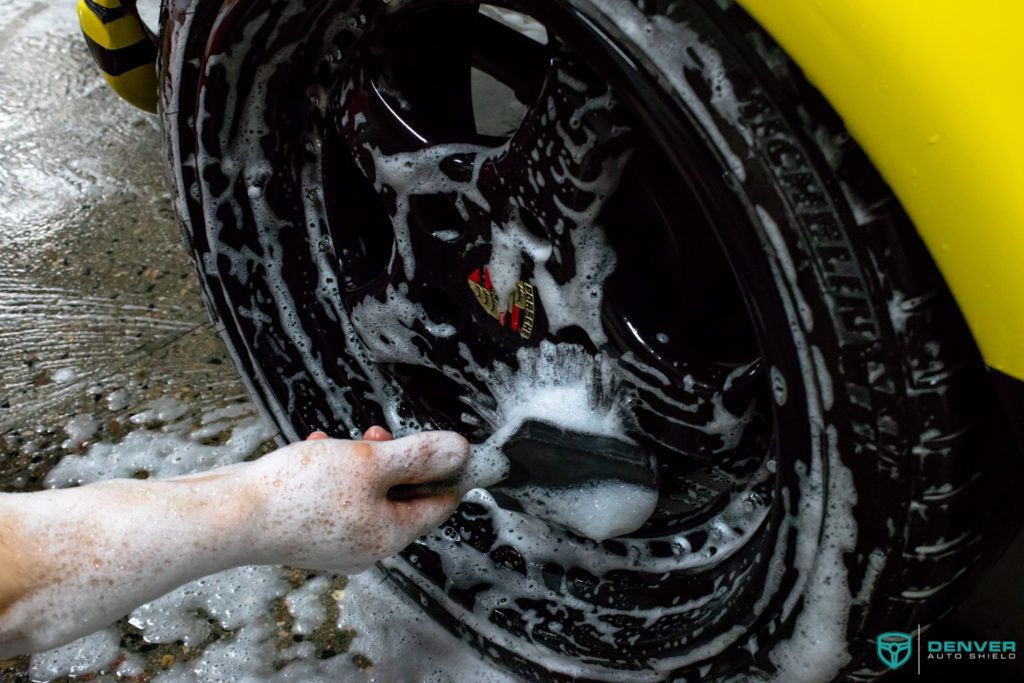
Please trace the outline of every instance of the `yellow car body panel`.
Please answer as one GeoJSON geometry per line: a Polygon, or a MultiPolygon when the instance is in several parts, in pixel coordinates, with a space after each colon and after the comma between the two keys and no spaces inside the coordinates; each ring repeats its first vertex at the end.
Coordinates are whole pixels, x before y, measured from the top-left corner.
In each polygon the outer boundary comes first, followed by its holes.
{"type": "Polygon", "coordinates": [[[1020,0],[983,0],[973,3],[960,0],[738,0],[740,4],[777,40],[830,102],[897,195],[935,259],[966,318],[988,366],[1024,380],[1024,134],[1021,129],[1024,113],[1024,5],[1020,0]]]}

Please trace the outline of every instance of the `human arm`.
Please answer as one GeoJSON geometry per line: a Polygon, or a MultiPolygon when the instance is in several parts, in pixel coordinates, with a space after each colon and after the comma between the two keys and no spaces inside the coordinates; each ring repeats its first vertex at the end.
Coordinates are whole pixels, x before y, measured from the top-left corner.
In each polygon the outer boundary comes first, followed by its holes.
{"type": "Polygon", "coordinates": [[[106,626],[136,607],[188,581],[235,566],[251,564],[283,564],[353,574],[398,551],[427,530],[440,524],[456,506],[460,494],[450,491],[411,502],[389,501],[387,491],[394,485],[447,479],[464,465],[468,449],[465,440],[455,434],[431,433],[394,440],[353,442],[321,439],[288,446],[254,462],[170,480],[115,480],[77,488],[26,494],[0,494],[0,657],[48,648],[106,626]]]}

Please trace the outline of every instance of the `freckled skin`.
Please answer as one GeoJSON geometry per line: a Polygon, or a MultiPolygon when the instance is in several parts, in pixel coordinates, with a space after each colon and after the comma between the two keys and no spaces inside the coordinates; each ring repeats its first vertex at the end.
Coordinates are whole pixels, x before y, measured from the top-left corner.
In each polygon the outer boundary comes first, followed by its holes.
{"type": "Polygon", "coordinates": [[[29,579],[22,560],[16,549],[19,543],[19,532],[17,524],[13,518],[4,519],[0,517],[0,619],[6,613],[11,606],[24,596],[30,586],[29,579]]]}
{"type": "Polygon", "coordinates": [[[391,501],[386,495],[392,486],[449,479],[465,465],[469,448],[463,437],[448,433],[419,434],[395,441],[384,428],[369,429],[361,442],[339,441],[317,431],[305,442],[282,448],[255,462],[229,466],[200,475],[166,480],[116,480],[70,489],[27,494],[0,494],[0,658],[47,649],[107,626],[137,606],[154,599],[191,580],[237,566],[256,564],[279,564],[351,574],[363,571],[375,562],[394,554],[451,515],[463,492],[452,491],[410,502],[391,501]]]}

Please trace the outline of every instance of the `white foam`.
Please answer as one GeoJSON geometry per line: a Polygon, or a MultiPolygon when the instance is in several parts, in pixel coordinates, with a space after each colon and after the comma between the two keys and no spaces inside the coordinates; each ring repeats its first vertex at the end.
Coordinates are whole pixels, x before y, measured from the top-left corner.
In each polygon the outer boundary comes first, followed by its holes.
{"type": "MultiPolygon", "coordinates": [[[[340,601],[339,628],[353,628],[357,633],[350,651],[363,655],[373,662],[373,669],[365,674],[372,683],[387,683],[403,681],[430,683],[514,683],[515,678],[482,659],[469,644],[459,640],[441,628],[414,603],[385,581],[377,569],[352,578],[340,601]]],[[[334,681],[351,679],[339,677],[334,681]]]]}
{"type": "Polygon", "coordinates": [[[305,636],[312,634],[315,629],[323,623],[327,615],[326,607],[322,604],[321,595],[328,591],[330,584],[326,577],[320,576],[309,581],[299,589],[292,592],[285,599],[285,603],[294,621],[292,628],[294,633],[305,636]]]}
{"type": "Polygon", "coordinates": [[[172,397],[163,397],[150,402],[144,410],[132,415],[129,419],[133,425],[143,425],[151,423],[169,423],[186,415],[189,409],[186,404],[172,397]]]}
{"type": "Polygon", "coordinates": [[[536,420],[555,425],[565,431],[624,439],[629,413],[626,407],[627,394],[621,391],[611,363],[604,356],[594,359],[582,347],[544,342],[536,349],[524,348],[517,353],[517,369],[501,363],[489,368],[482,368],[471,362],[469,368],[488,388],[489,401],[483,397],[467,405],[483,423],[494,429],[487,441],[474,448],[461,484],[463,489],[484,488],[499,482],[507,476],[509,464],[501,449],[527,420],[536,420]]]}
{"type": "Polygon", "coordinates": [[[191,647],[199,646],[209,635],[211,630],[206,617],[197,616],[200,609],[218,622],[223,629],[257,631],[270,637],[269,611],[271,601],[289,594],[289,585],[282,570],[271,567],[242,567],[223,572],[188,583],[162,597],[134,610],[129,617],[129,623],[142,631],[148,642],[165,644],[180,641],[191,647]]]}
{"type": "MultiPolygon", "coordinates": [[[[821,364],[815,362],[814,347],[809,345],[805,334],[814,323],[802,312],[796,275],[790,266],[792,261],[779,227],[766,210],[758,206],[758,213],[773,251],[771,265],[791,327],[807,400],[807,411],[812,443],[825,443],[824,452],[811,453],[810,470],[802,461],[793,465],[799,477],[799,507],[790,510],[778,537],[783,539],[788,528],[794,528],[809,540],[798,544],[791,568],[798,572],[798,579],[781,610],[790,615],[802,598],[804,607],[796,614],[793,636],[772,650],[770,657],[777,670],[772,680],[782,683],[799,683],[833,679],[851,659],[846,635],[850,607],[854,602],[849,586],[844,556],[855,549],[858,527],[852,510],[858,497],[850,469],[842,462],[835,426],[825,424],[824,412],[831,401],[832,381],[821,364]],[[820,530],[816,543],[811,541],[812,534],[820,530]]],[[[777,578],[781,573],[783,544],[778,542],[768,571],[777,578]]],[[[759,602],[755,610],[764,608],[759,602]]]]}
{"type": "Polygon", "coordinates": [[[853,598],[849,591],[844,556],[855,549],[857,532],[853,511],[857,496],[850,470],[841,464],[838,451],[838,440],[835,428],[831,426],[826,430],[830,471],[828,489],[824,490],[817,482],[822,472],[813,472],[805,478],[801,493],[804,510],[811,510],[811,518],[823,518],[823,532],[809,571],[805,576],[807,583],[803,593],[804,607],[797,617],[793,634],[788,640],[775,647],[769,656],[778,669],[772,680],[778,683],[814,683],[835,678],[852,657],[848,651],[847,618],[853,598]]]}
{"type": "MultiPolygon", "coordinates": [[[[575,325],[583,329],[594,344],[601,345],[607,341],[601,317],[605,283],[615,270],[617,263],[615,252],[610,246],[602,229],[574,229],[570,235],[576,261],[575,275],[567,282],[558,284],[545,267],[536,269],[534,282],[547,316],[550,332],[555,333],[575,325]]],[[[591,210],[599,210],[602,202],[596,202],[591,210]]],[[[595,215],[587,218],[592,222],[597,219],[595,215]]],[[[547,263],[546,258],[538,261],[542,265],[547,263]]],[[[614,176],[617,183],[618,172],[614,176]]]]}
{"type": "MultiPolygon", "coordinates": [[[[425,683],[510,683],[516,679],[481,659],[469,646],[444,631],[375,570],[350,578],[348,586],[341,592],[329,593],[329,575],[317,576],[294,590],[289,585],[286,570],[270,567],[241,567],[194,581],[132,612],[130,622],[150,644],[172,644],[179,641],[194,649],[211,635],[210,618],[233,634],[215,641],[188,662],[177,662],[168,670],[156,673],[153,680],[163,683],[196,683],[301,681],[305,683],[363,680],[375,682],[421,681],[425,683]],[[317,659],[313,643],[308,641],[280,650],[282,627],[275,615],[275,603],[282,598],[295,622],[283,634],[289,641],[326,625],[327,613],[323,600],[336,600],[339,609],[335,629],[355,632],[349,651],[327,659],[317,659]],[[364,671],[352,658],[359,654],[371,667],[364,671]]],[[[33,658],[30,672],[35,680],[50,680],[58,676],[96,673],[124,656],[126,672],[142,670],[139,658],[119,649],[117,632],[107,629],[33,658]]]]}
{"type": "Polygon", "coordinates": [[[662,16],[648,16],[633,4],[609,0],[571,0],[573,4],[588,12],[586,5],[594,5],[649,56],[658,71],[682,99],[727,163],[732,173],[742,181],[747,177],[743,161],[726,139],[713,115],[712,111],[743,133],[748,140],[753,140],[740,115],[740,107],[718,52],[704,42],[697,33],[684,24],[662,16]],[[711,110],[706,106],[687,80],[685,73],[687,69],[699,71],[711,90],[711,110]]]}
{"type": "Polygon", "coordinates": [[[514,679],[481,660],[467,645],[445,632],[391,585],[377,569],[350,578],[346,588],[331,595],[326,576],[316,577],[297,589],[289,590],[282,571],[270,568],[243,568],[198,581],[133,614],[132,619],[151,642],[169,643],[190,633],[190,625],[205,621],[194,614],[198,607],[236,631],[233,637],[214,642],[193,662],[177,664],[154,679],[161,682],[188,681],[301,681],[305,683],[363,680],[374,682],[420,681],[427,683],[506,683],[514,679]],[[327,613],[322,600],[337,601],[339,617],[333,626],[339,631],[355,631],[349,652],[327,659],[316,659],[314,645],[308,641],[280,650],[275,646],[282,632],[273,615],[273,600],[282,597],[295,621],[285,636],[303,635],[326,625],[327,613]],[[244,607],[224,619],[224,608],[242,598],[244,607]],[[158,630],[161,623],[179,624],[177,630],[158,630]],[[353,659],[357,654],[371,666],[364,670],[353,659]]]}
{"type": "Polygon", "coordinates": [[[62,447],[66,450],[73,450],[78,448],[94,436],[100,425],[100,420],[92,414],[82,414],[71,418],[65,425],[64,429],[69,438],[62,443],[62,447]]]}
{"type": "Polygon", "coordinates": [[[55,370],[51,375],[52,380],[56,383],[63,384],[72,382],[78,378],[78,370],[73,367],[66,367],[55,370]]]}
{"type": "Polygon", "coordinates": [[[32,657],[28,675],[35,681],[50,680],[64,676],[79,676],[95,672],[115,661],[119,655],[119,635],[112,629],[106,629],[89,635],[59,648],[32,657]]]}
{"type": "Polygon", "coordinates": [[[115,478],[128,478],[145,471],[151,477],[164,478],[182,475],[240,462],[250,455],[273,434],[268,424],[259,418],[249,418],[240,422],[223,445],[207,446],[190,439],[187,433],[140,430],[130,432],[119,444],[99,443],[92,445],[83,456],[67,456],[47,474],[45,484],[49,487],[62,487],[115,478]]]}
{"type": "Polygon", "coordinates": [[[473,145],[435,145],[419,151],[385,155],[375,148],[367,147],[374,157],[376,184],[378,192],[386,186],[392,189],[396,196],[396,208],[391,220],[395,234],[397,250],[402,259],[405,277],[410,280],[415,276],[417,264],[413,253],[409,220],[411,206],[410,199],[416,195],[461,192],[465,201],[471,201],[485,210],[491,208],[478,191],[475,182],[483,163],[498,155],[500,151],[473,145]],[[461,182],[453,180],[439,169],[440,162],[446,158],[460,154],[475,154],[473,181],[461,182]]]}
{"type": "Polygon", "coordinates": [[[106,396],[106,402],[109,410],[115,412],[121,411],[129,406],[131,399],[131,394],[125,389],[119,387],[106,396]]]}
{"type": "Polygon", "coordinates": [[[451,325],[435,323],[427,315],[423,307],[408,299],[408,286],[404,283],[397,287],[387,286],[384,302],[372,296],[366,298],[353,309],[351,316],[353,326],[359,331],[361,339],[377,362],[385,363],[392,362],[422,365],[427,361],[415,341],[420,340],[421,344],[429,344],[431,339],[423,337],[412,328],[419,321],[433,338],[448,338],[456,331],[451,325]]]}
{"type": "Polygon", "coordinates": [[[516,492],[516,498],[523,506],[525,512],[563,525],[586,537],[599,542],[635,531],[644,524],[654,511],[658,500],[658,492],[653,489],[615,480],[591,482],[567,489],[549,489],[533,486],[526,487],[516,492]]]}

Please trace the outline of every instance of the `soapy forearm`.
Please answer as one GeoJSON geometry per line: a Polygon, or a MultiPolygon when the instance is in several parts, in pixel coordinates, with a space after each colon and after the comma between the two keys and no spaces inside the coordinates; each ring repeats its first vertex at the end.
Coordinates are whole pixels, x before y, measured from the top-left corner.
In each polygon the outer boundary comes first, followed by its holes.
{"type": "Polygon", "coordinates": [[[238,469],[230,468],[217,474],[163,481],[113,481],[72,489],[26,494],[0,494],[0,527],[5,537],[0,549],[0,627],[0,657],[46,649],[107,626],[133,609],[188,581],[241,564],[254,547],[248,528],[257,504],[254,492],[237,486],[238,469]]]}
{"type": "Polygon", "coordinates": [[[374,562],[394,554],[451,514],[461,497],[458,491],[444,490],[410,501],[393,501],[388,494],[393,487],[451,479],[466,463],[469,444],[456,434],[438,432],[370,443],[323,439],[290,445],[251,463],[230,466],[202,474],[161,481],[118,480],[71,489],[25,494],[0,494],[0,658],[53,647],[106,626],[137,607],[189,581],[236,566],[252,564],[282,564],[349,574],[363,571],[374,562]]]}

